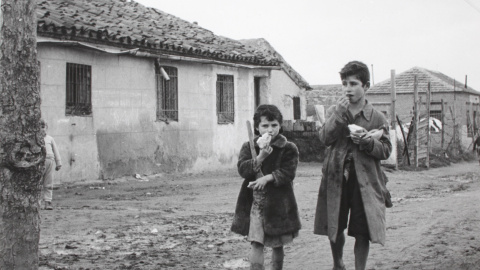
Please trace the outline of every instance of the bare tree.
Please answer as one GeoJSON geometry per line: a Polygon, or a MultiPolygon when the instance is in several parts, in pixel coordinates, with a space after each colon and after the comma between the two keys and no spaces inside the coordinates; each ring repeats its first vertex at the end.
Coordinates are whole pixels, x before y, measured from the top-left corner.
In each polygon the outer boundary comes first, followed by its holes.
{"type": "Polygon", "coordinates": [[[39,67],[37,60],[35,0],[0,0],[1,9],[0,14],[0,269],[38,269],[38,246],[40,234],[40,223],[38,202],[41,184],[41,173],[43,169],[45,152],[43,136],[40,131],[39,122],[41,116],[40,107],[39,67]]]}

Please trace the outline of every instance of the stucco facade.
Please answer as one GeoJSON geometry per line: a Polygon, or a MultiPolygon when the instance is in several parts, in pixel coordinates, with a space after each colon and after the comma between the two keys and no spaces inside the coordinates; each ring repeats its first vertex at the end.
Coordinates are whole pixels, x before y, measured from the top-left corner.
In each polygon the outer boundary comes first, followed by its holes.
{"type": "MultiPolygon", "coordinates": [[[[456,136],[460,145],[463,150],[468,149],[472,144],[472,140],[480,125],[480,93],[474,89],[463,83],[457,81],[440,72],[417,67],[414,67],[395,76],[396,101],[395,104],[396,113],[404,124],[410,123],[413,116],[414,98],[414,82],[416,77],[418,95],[421,101],[421,111],[426,113],[426,93],[430,83],[430,112],[432,116],[441,120],[442,100],[444,105],[444,141],[443,148],[445,149],[451,144],[454,132],[454,121],[458,128],[458,132],[456,136]],[[475,132],[467,132],[467,126],[469,123],[475,132]]],[[[371,87],[367,94],[367,99],[379,110],[384,112],[389,120],[391,119],[391,79],[380,82],[371,87]]],[[[441,147],[441,133],[432,131],[431,134],[431,146],[437,149],[441,147]]]]}
{"type": "Polygon", "coordinates": [[[55,175],[64,182],[92,179],[108,179],[126,175],[217,170],[234,167],[241,144],[247,140],[246,119],[251,121],[256,105],[268,103],[277,105],[287,120],[306,119],[304,91],[309,88],[308,83],[263,39],[256,40],[270,49],[221,36],[199,26],[157,9],[146,7],[134,1],[96,0],[71,1],[51,0],[37,2],[37,42],[41,73],[42,116],[50,126],[48,133],[56,139],[65,166],[55,175]]]}
{"type": "MultiPolygon", "coordinates": [[[[85,49],[44,44],[38,46],[38,57],[41,64],[42,117],[49,123],[48,133],[56,139],[65,166],[56,175],[63,182],[100,178],[105,179],[134,174],[151,174],[164,172],[183,171],[219,170],[235,166],[239,149],[242,143],[248,139],[245,124],[247,120],[251,120],[255,109],[254,98],[254,77],[261,77],[261,103],[272,103],[278,105],[287,120],[293,119],[292,96],[303,96],[303,90],[290,80],[283,71],[264,68],[246,68],[213,64],[206,64],[187,61],[160,60],[161,65],[176,67],[178,71],[178,121],[159,121],[156,116],[157,97],[155,79],[155,58],[139,57],[111,54],[85,49]],[[67,116],[65,108],[66,92],[66,63],[77,63],[91,66],[92,74],[92,114],[88,116],[67,116]],[[216,105],[216,86],[217,74],[234,75],[234,95],[235,117],[233,124],[217,124],[216,105]]],[[[301,117],[305,117],[305,109],[303,104],[301,117]]]]}
{"type": "Polygon", "coordinates": [[[305,89],[300,87],[282,70],[272,70],[270,78],[271,84],[271,94],[269,95],[271,98],[267,103],[269,103],[277,105],[281,111],[284,118],[284,120],[306,120],[306,106],[305,89]],[[301,115],[299,119],[294,119],[294,110],[293,97],[300,97],[300,107],[301,115]]]}
{"type": "MultiPolygon", "coordinates": [[[[454,96],[453,92],[436,92],[431,95],[430,111],[441,111],[442,108],[441,103],[443,98],[444,106],[444,115],[445,141],[444,148],[448,145],[452,138],[453,134],[453,119],[452,114],[455,110],[455,123],[459,128],[459,133],[461,146],[465,149],[471,146],[472,138],[467,131],[468,114],[472,125],[477,131],[480,126],[480,105],[478,101],[478,95],[462,92],[456,93],[454,96]]],[[[400,93],[396,95],[396,100],[395,104],[396,112],[399,117],[404,124],[408,124],[412,120],[413,114],[413,93],[400,93]]],[[[371,94],[366,97],[377,109],[386,113],[388,120],[391,120],[391,98],[390,94],[371,94]]],[[[441,147],[441,134],[432,132],[433,147],[441,147]]],[[[422,101],[422,110],[426,109],[426,95],[424,91],[418,94],[422,101]]]]}

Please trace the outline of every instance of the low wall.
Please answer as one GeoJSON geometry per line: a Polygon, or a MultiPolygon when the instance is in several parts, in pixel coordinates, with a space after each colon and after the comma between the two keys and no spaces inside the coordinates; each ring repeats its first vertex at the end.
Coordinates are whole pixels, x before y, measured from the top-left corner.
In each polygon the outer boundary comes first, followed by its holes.
{"type": "Polygon", "coordinates": [[[283,135],[290,141],[296,144],[299,150],[300,155],[298,159],[302,162],[323,162],[325,155],[325,151],[326,147],[320,141],[318,135],[317,127],[315,122],[303,121],[298,121],[298,120],[294,123],[291,121],[284,121],[283,126],[283,135]]]}

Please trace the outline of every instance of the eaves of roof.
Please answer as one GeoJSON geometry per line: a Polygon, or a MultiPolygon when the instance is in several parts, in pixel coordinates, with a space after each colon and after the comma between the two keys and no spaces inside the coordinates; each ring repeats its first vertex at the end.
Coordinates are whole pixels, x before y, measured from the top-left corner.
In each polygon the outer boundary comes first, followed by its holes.
{"type": "Polygon", "coordinates": [[[134,1],[114,0],[37,0],[37,32],[39,36],[62,40],[68,40],[112,46],[126,50],[139,49],[145,52],[184,56],[205,59],[214,59],[218,61],[263,66],[280,66],[280,60],[235,40],[220,36],[193,23],[188,22],[169,14],[153,8],[148,8],[134,1]]]}
{"type": "Polygon", "coordinates": [[[296,71],[288,63],[269,43],[269,42],[262,38],[256,39],[250,39],[238,40],[247,46],[253,47],[263,52],[263,54],[268,55],[273,58],[280,59],[280,65],[284,71],[298,86],[307,90],[312,89],[306,80],[296,71]]]}

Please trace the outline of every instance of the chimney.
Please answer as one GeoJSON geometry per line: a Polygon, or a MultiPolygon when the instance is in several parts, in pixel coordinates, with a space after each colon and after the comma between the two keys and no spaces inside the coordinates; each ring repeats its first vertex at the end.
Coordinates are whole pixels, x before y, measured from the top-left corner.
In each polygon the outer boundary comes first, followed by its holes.
{"type": "Polygon", "coordinates": [[[463,87],[467,88],[467,75],[465,75],[465,86],[463,87]]]}

